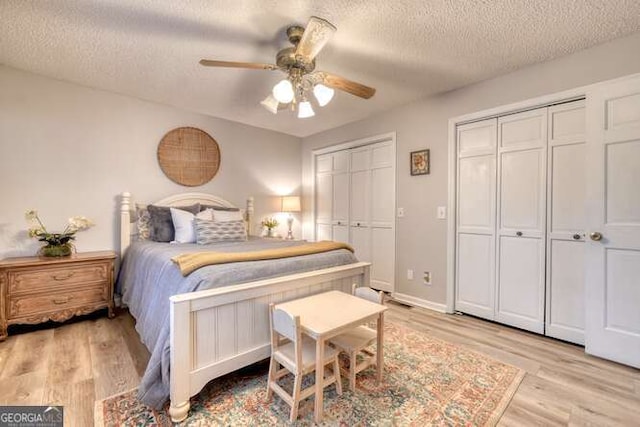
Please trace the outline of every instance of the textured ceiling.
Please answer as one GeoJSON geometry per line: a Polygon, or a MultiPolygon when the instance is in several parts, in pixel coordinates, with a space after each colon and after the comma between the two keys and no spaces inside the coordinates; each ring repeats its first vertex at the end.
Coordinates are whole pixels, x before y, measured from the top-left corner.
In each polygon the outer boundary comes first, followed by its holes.
{"type": "Polygon", "coordinates": [[[452,89],[508,72],[523,66],[568,54],[640,30],[640,0],[355,0],[289,1],[267,0],[68,0],[48,1],[26,0],[0,0],[0,63],[67,81],[167,104],[202,113],[298,136],[305,136],[357,120],[428,95],[452,89]],[[197,62],[202,58],[273,63],[276,50],[288,46],[284,31],[291,23],[305,24],[311,14],[331,21],[339,29],[317,59],[317,69],[329,71],[377,88],[377,94],[369,101],[340,92],[326,108],[316,108],[316,117],[300,120],[287,110],[274,116],[258,104],[283,75],[276,71],[203,68],[197,62]]]}

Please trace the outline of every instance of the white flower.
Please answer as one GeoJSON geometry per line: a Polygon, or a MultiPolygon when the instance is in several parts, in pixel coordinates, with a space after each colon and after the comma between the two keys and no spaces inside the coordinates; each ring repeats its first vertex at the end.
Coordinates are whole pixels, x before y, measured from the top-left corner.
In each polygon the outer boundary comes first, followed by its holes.
{"type": "Polygon", "coordinates": [[[38,215],[37,210],[33,209],[32,209],[25,211],[25,216],[26,220],[31,221],[37,220],[38,215]]]}
{"type": "Polygon", "coordinates": [[[85,230],[96,224],[94,222],[87,218],[83,216],[75,216],[68,219],[68,228],[70,232],[75,232],[85,230]]]}
{"type": "Polygon", "coordinates": [[[35,226],[28,229],[28,233],[30,237],[35,237],[45,233],[45,230],[40,226],[35,226]]]}

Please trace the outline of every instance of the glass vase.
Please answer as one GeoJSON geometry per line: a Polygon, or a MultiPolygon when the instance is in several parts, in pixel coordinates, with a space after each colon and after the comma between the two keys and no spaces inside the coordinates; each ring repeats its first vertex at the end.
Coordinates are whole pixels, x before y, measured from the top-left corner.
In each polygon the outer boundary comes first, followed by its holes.
{"type": "Polygon", "coordinates": [[[73,247],[71,243],[64,243],[66,244],[56,245],[48,244],[40,249],[39,255],[45,257],[63,257],[70,256],[73,251],[73,247]]]}

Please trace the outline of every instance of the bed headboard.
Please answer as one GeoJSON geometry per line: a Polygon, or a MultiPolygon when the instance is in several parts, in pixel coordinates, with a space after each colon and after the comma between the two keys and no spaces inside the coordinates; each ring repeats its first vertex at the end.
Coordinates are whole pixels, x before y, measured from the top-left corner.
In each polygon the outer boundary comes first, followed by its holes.
{"type": "MultiPolygon", "coordinates": [[[[230,202],[220,197],[204,193],[183,193],[164,198],[150,204],[161,206],[180,206],[191,205],[197,203],[216,206],[236,208],[236,206],[230,202]]],[[[120,215],[120,254],[121,260],[124,255],[131,242],[131,236],[132,228],[131,226],[132,212],[135,212],[135,205],[129,192],[124,192],[121,194],[120,215]]],[[[249,234],[251,229],[252,219],[254,211],[254,201],[253,197],[249,197],[246,201],[245,214],[245,221],[247,222],[249,234]]]]}

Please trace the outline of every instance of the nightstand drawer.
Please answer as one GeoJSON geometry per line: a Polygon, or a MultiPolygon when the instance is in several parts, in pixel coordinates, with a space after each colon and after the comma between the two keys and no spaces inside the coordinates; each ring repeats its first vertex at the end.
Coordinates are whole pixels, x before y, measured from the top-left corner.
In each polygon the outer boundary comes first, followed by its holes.
{"type": "Polygon", "coordinates": [[[107,305],[107,298],[104,287],[99,286],[95,287],[57,293],[42,294],[18,296],[11,296],[9,300],[9,314],[10,318],[27,316],[32,314],[43,313],[62,310],[69,308],[81,306],[89,304],[104,302],[105,306],[107,305]]]}
{"type": "Polygon", "coordinates": [[[103,263],[91,263],[93,264],[76,265],[72,266],[68,265],[56,267],[46,267],[21,271],[11,271],[8,278],[9,292],[11,294],[31,292],[43,289],[46,290],[51,290],[57,287],[66,287],[70,285],[91,283],[92,282],[105,281],[109,278],[110,270],[110,266],[103,263]]]}

